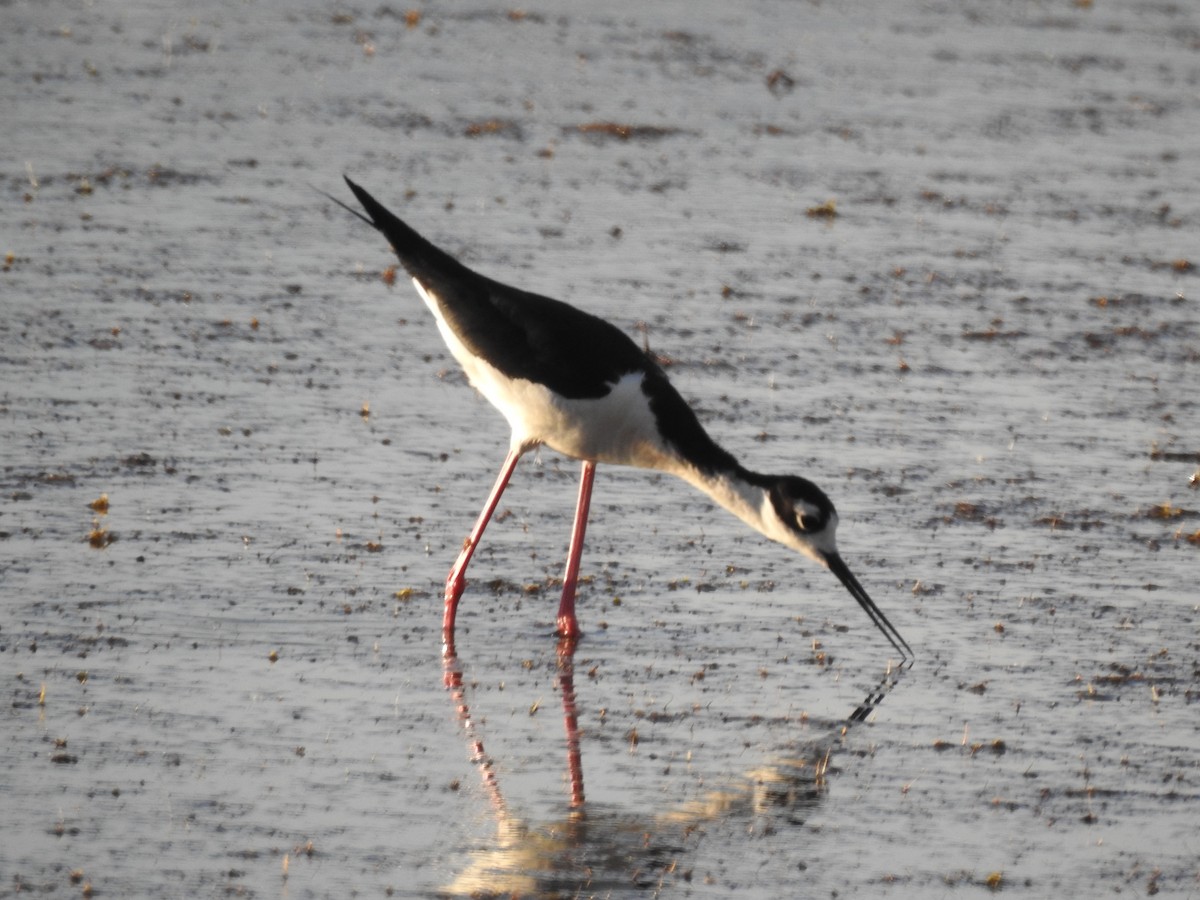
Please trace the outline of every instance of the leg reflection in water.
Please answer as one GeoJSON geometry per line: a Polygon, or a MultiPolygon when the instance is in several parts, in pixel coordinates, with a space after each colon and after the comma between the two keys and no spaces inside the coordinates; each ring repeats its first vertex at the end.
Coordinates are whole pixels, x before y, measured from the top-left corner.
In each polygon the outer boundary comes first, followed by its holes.
{"type": "MultiPolygon", "coordinates": [[[[455,652],[446,652],[443,657],[444,683],[455,703],[456,715],[468,740],[472,762],[479,770],[484,788],[498,813],[505,813],[506,805],[497,783],[494,764],[484,749],[482,739],[467,701],[462,668],[455,652]]],[[[557,683],[562,699],[567,748],[567,759],[571,788],[570,807],[575,810],[583,806],[584,796],[581,754],[574,684],[574,662],[575,638],[561,638],[558,647],[558,670],[557,683]]]]}
{"type": "Polygon", "coordinates": [[[574,639],[561,639],[557,657],[557,683],[562,700],[570,797],[562,817],[540,823],[527,821],[513,812],[500,789],[493,760],[486,753],[476,720],[467,701],[462,666],[453,651],[444,656],[444,678],[497,825],[496,838],[484,849],[469,852],[467,866],[440,892],[446,896],[546,898],[617,891],[634,887],[653,889],[692,869],[689,861],[706,830],[724,822],[745,822],[746,826],[766,829],[802,823],[826,796],[830,760],[853,725],[865,721],[895,685],[903,669],[889,671],[871,693],[843,721],[831,723],[822,735],[789,745],[787,752],[735,777],[728,787],[670,806],[657,797],[644,809],[617,809],[584,803],[582,758],[574,682],[574,639]]]}
{"type": "Polygon", "coordinates": [[[580,809],[584,803],[583,777],[580,739],[574,682],[574,655],[577,637],[565,637],[560,639],[557,656],[558,676],[558,685],[562,699],[567,749],[568,769],[571,786],[571,809],[580,809]]]}

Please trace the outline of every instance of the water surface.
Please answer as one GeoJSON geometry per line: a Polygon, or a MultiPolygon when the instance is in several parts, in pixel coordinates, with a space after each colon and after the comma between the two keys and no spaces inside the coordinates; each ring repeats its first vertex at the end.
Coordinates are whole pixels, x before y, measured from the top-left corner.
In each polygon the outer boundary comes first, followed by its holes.
{"type": "Polygon", "coordinates": [[[744,4],[473,5],[171,4],[16,4],[6,10],[0,85],[5,118],[0,290],[0,675],[9,699],[0,713],[0,893],[45,896],[436,896],[738,896],[1196,895],[1199,886],[1197,402],[1198,14],[1186,3],[763,3],[744,4]],[[572,812],[553,614],[578,472],[551,452],[524,462],[474,563],[459,619],[458,692],[447,691],[439,644],[440,585],[503,457],[505,423],[467,387],[408,285],[386,286],[387,244],[311,188],[340,194],[343,171],[481,272],[601,313],[654,347],[716,438],[756,469],[806,473],[838,503],[843,554],[919,656],[912,669],[888,678],[889,647],[831,577],[749,531],[682,484],[647,472],[599,469],[572,669],[586,804],[572,812]]]}

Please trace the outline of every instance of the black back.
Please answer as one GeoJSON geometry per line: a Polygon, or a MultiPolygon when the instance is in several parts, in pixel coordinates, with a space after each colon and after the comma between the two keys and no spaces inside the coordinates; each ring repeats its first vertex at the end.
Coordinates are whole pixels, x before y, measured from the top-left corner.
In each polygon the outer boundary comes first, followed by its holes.
{"type": "Polygon", "coordinates": [[[407,272],[437,298],[446,321],[469,350],[508,376],[543,384],[556,393],[571,400],[604,397],[623,375],[645,370],[650,362],[643,351],[621,330],[602,319],[557,300],[507,286],[472,271],[422,237],[348,178],[347,183],[371,218],[372,224],[389,240],[407,272]]]}
{"type": "Polygon", "coordinates": [[[617,327],[602,319],[557,300],[511,287],[475,273],[421,236],[350,179],[345,180],[369,216],[368,221],[388,239],[406,271],[436,297],[445,320],[468,349],[511,378],[520,378],[542,384],[566,399],[604,398],[625,374],[643,373],[642,389],[654,411],[662,438],[688,461],[705,471],[743,471],[734,458],[707,435],[691,408],[669,382],[662,368],[617,327]]]}

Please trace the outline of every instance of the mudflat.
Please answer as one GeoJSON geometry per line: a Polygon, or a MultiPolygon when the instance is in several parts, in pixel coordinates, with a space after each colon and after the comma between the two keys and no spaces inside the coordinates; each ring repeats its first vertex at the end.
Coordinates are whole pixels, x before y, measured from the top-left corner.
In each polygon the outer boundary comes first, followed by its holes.
{"type": "Polygon", "coordinates": [[[10,4],[0,33],[4,163],[0,192],[0,736],[0,896],[560,897],[1189,896],[1200,890],[1195,808],[1200,799],[1198,282],[1200,13],[1187,4],[834,2],[354,6],[262,0],[252,3],[10,4]],[[908,670],[833,577],[751,532],[681,483],[643,471],[599,468],[578,606],[585,638],[564,658],[551,635],[578,467],[548,451],[523,462],[472,565],[453,660],[440,656],[441,584],[504,456],[506,425],[467,385],[381,238],[319,194],[343,192],[343,171],[477,271],[604,315],[658,353],[715,438],[755,469],[806,474],[838,504],[844,557],[918,655],[908,670]],[[572,810],[564,709],[577,718],[584,805],[572,810]]]}

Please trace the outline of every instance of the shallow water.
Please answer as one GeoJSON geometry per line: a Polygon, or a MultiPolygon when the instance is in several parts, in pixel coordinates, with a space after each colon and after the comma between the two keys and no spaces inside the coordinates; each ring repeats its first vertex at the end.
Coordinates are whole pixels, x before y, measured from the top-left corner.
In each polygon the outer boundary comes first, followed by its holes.
{"type": "Polygon", "coordinates": [[[428,4],[410,24],[407,7],[304,4],[13,4],[0,37],[5,158],[0,281],[0,675],[10,698],[0,715],[0,895],[251,896],[730,896],[1199,895],[1200,661],[1196,271],[1200,173],[1200,14],[1184,3],[608,4],[601,13],[558,2],[522,8],[428,4]],[[843,555],[919,657],[888,680],[888,646],[832,578],[746,530],[682,484],[646,472],[599,469],[581,596],[583,641],[572,659],[585,805],[572,811],[553,617],[578,468],[548,452],[524,462],[474,563],[459,619],[460,696],[445,688],[439,641],[441,582],[503,456],[505,425],[459,375],[412,290],[382,284],[387,244],[311,188],[342,195],[342,171],[485,274],[571,301],[646,337],[716,437],[754,468],[807,473],[839,504],[843,555]],[[845,723],[868,697],[866,721],[845,723]]]}

